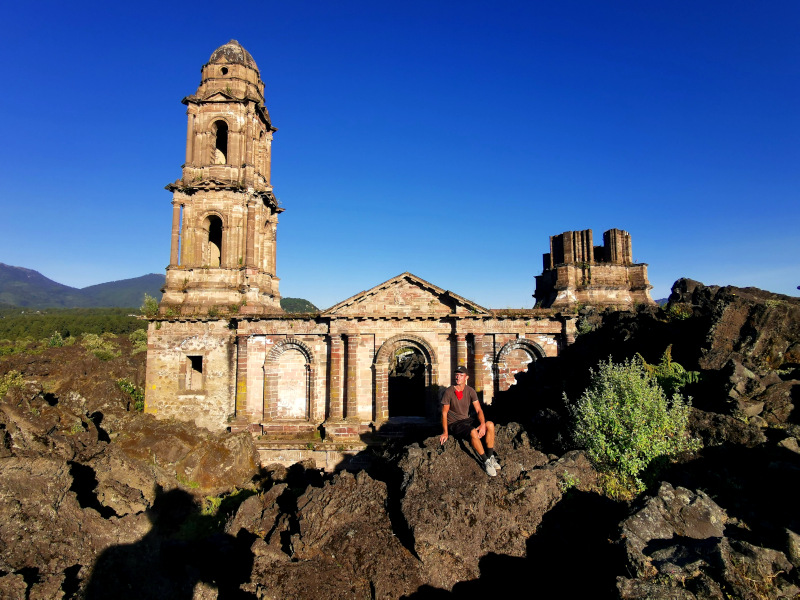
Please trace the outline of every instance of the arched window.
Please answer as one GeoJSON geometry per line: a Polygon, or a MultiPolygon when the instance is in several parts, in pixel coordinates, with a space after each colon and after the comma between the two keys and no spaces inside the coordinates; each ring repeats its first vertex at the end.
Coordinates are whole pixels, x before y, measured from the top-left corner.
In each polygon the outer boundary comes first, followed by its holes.
{"type": "Polygon", "coordinates": [[[209,215],[205,220],[203,225],[204,235],[202,265],[212,267],[220,267],[222,263],[222,246],[223,228],[221,218],[215,215],[209,215]]]}
{"type": "Polygon", "coordinates": [[[228,144],[228,125],[223,121],[216,121],[214,124],[213,129],[215,136],[215,144],[213,160],[213,164],[218,164],[222,165],[227,164],[228,144]]]}

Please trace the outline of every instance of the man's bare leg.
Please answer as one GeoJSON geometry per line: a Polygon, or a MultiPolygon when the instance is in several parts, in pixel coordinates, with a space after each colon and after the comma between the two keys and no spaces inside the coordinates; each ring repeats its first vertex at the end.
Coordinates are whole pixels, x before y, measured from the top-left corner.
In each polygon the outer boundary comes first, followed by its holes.
{"type": "Polygon", "coordinates": [[[487,448],[493,450],[494,446],[495,436],[495,427],[493,422],[487,420],[486,425],[486,444],[487,448]]]}
{"type": "Polygon", "coordinates": [[[473,429],[470,434],[470,439],[473,449],[477,452],[479,456],[484,456],[484,449],[482,444],[478,435],[478,429],[473,429]]]}

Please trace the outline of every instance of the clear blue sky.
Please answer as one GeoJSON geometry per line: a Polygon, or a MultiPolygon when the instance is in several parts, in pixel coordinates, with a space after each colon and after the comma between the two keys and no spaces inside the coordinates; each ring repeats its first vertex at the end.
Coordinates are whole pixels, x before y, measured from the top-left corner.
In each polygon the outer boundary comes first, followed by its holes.
{"type": "Polygon", "coordinates": [[[169,259],[171,196],[162,186],[180,177],[187,121],[180,100],[197,89],[201,67],[216,48],[234,37],[254,56],[266,85],[266,102],[277,131],[273,147],[273,185],[285,209],[278,230],[278,273],[282,295],[307,298],[323,309],[406,270],[491,308],[528,307],[550,234],[592,228],[598,241],[606,229],[617,227],[632,233],[634,260],[648,263],[654,298],[666,296],[673,281],[683,275],[710,284],[750,285],[797,296],[800,272],[800,1],[708,1],[379,1],[260,1],[254,2],[10,3],[3,9],[3,142],[0,146],[1,262],[35,269],[58,282],[78,287],[163,271],[169,259]]]}

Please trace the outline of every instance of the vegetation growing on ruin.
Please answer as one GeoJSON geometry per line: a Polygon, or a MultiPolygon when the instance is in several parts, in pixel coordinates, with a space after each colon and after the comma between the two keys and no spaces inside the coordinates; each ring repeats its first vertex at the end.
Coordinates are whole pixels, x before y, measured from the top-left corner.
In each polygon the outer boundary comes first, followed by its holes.
{"type": "Polygon", "coordinates": [[[140,308],[141,314],[145,316],[150,317],[156,316],[158,312],[158,300],[149,294],[145,293],[143,303],[140,308]]]}
{"type": "Polygon", "coordinates": [[[673,456],[681,452],[699,448],[699,441],[689,438],[687,431],[690,403],[677,393],[669,399],[658,382],[649,372],[639,357],[616,364],[610,359],[599,364],[596,370],[591,370],[591,383],[573,408],[573,436],[576,442],[586,448],[589,457],[597,468],[605,475],[605,487],[610,496],[621,498],[629,497],[643,490],[645,486],[641,478],[642,473],[655,459],[673,456]]]}

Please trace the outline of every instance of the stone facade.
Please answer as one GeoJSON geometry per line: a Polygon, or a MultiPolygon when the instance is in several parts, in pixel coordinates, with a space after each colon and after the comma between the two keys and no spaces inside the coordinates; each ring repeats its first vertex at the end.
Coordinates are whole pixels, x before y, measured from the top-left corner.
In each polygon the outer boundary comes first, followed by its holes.
{"type": "Polygon", "coordinates": [[[353,441],[375,432],[397,415],[437,421],[439,393],[450,384],[456,366],[466,365],[471,374],[470,382],[488,405],[496,394],[516,384],[515,376],[538,359],[557,356],[563,344],[574,339],[574,317],[545,310],[490,310],[406,272],[319,313],[305,314],[227,315],[223,318],[164,316],[154,319],[149,328],[146,411],[162,416],[189,420],[213,430],[228,427],[251,430],[270,440],[305,440],[353,441]],[[392,396],[390,376],[400,357],[412,353],[422,366],[419,389],[425,400],[392,396]],[[413,402],[413,410],[402,403],[413,402]]]}
{"type": "Polygon", "coordinates": [[[536,291],[534,295],[538,306],[545,308],[572,308],[579,304],[590,306],[630,309],[638,304],[655,305],[649,291],[653,287],[648,283],[647,264],[634,264],[632,258],[631,237],[628,232],[616,229],[609,230],[603,233],[603,246],[594,246],[592,229],[580,231],[571,231],[550,237],[550,253],[543,255],[543,274],[536,277],[536,291]]]}
{"type": "MultiPolygon", "coordinates": [[[[254,59],[234,40],[216,50],[202,70],[202,80],[196,94],[183,99],[188,108],[187,151],[181,179],[166,187],[173,193],[172,242],[165,291],[157,314],[149,323],[145,410],[161,418],[181,419],[212,430],[248,430],[258,437],[262,460],[289,463],[309,457],[327,469],[340,465],[393,424],[411,421],[438,423],[440,393],[451,383],[456,366],[467,366],[472,384],[485,404],[491,404],[496,395],[509,389],[535,361],[556,355],[575,338],[575,314],[547,309],[491,310],[406,272],[317,313],[297,315],[280,310],[275,256],[278,207],[270,181],[271,140],[275,131],[264,103],[264,86],[254,59]]],[[[637,288],[647,295],[646,272],[630,267],[630,239],[614,229],[601,253],[591,246],[591,231],[551,238],[552,254],[543,279],[554,273],[575,288],[577,269],[591,268],[595,284],[601,277],[615,285],[622,272],[629,280],[638,271],[644,278],[637,288]]]]}

